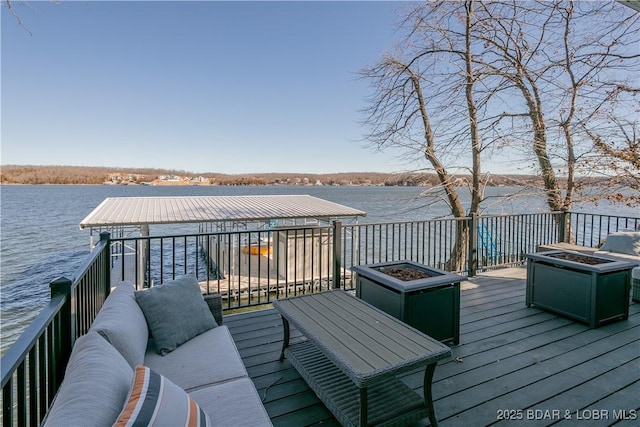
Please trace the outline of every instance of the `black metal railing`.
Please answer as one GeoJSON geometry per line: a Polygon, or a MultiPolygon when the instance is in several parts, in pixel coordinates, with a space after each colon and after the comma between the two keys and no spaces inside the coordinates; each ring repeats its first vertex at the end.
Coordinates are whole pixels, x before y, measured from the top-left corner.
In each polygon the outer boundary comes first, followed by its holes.
{"type": "MultiPolygon", "coordinates": [[[[347,271],[350,266],[405,259],[425,264],[429,266],[472,276],[478,272],[493,268],[519,264],[525,261],[525,254],[536,251],[538,246],[563,241],[562,229],[560,225],[566,221],[566,215],[561,212],[553,213],[510,215],[471,216],[466,218],[442,219],[410,222],[352,225],[344,226],[342,264],[347,271]]],[[[344,286],[348,285],[348,274],[341,280],[344,286]]]]}
{"type": "Polygon", "coordinates": [[[551,213],[522,214],[514,215],[494,215],[473,217],[474,224],[472,228],[477,231],[477,269],[483,271],[492,268],[523,263],[525,259],[525,254],[537,251],[539,246],[564,241],[563,231],[567,216],[561,212],[551,213]]]}
{"type": "Polygon", "coordinates": [[[467,272],[468,259],[466,256],[468,244],[463,237],[468,236],[470,224],[469,218],[402,222],[396,223],[380,223],[343,226],[341,265],[343,266],[342,287],[349,287],[354,286],[350,281],[350,267],[357,265],[379,263],[400,260],[409,260],[429,265],[433,267],[462,272],[467,272]]]}
{"type": "Polygon", "coordinates": [[[120,250],[113,252],[116,279],[130,281],[140,288],[170,280],[178,274],[192,273],[197,276],[205,293],[222,293],[226,298],[226,308],[257,305],[270,302],[275,298],[334,287],[353,288],[350,271],[351,266],[405,259],[470,276],[489,269],[524,263],[526,253],[537,251],[540,246],[565,241],[594,247],[609,232],[638,226],[640,219],[566,212],[478,216],[420,221],[345,225],[335,221],[332,226],[311,226],[249,231],[241,231],[155,237],[120,238],[111,240],[116,248],[129,248],[124,253],[120,250]]]}
{"type": "Polygon", "coordinates": [[[636,217],[630,217],[572,212],[568,212],[568,228],[565,240],[567,242],[583,246],[594,247],[599,247],[610,233],[620,231],[640,230],[640,218],[636,217]]]}
{"type": "Polygon", "coordinates": [[[2,380],[2,426],[35,426],[40,425],[62,381],[66,367],[75,339],[86,333],[110,290],[110,273],[109,256],[110,248],[108,232],[101,236],[101,241],[78,271],[78,276],[72,280],[64,278],[57,279],[50,283],[51,297],[49,302],[2,358],[0,368],[2,380]]]}
{"type": "Polygon", "coordinates": [[[227,308],[258,305],[270,302],[275,298],[293,296],[303,292],[324,290],[334,287],[334,271],[339,270],[335,259],[337,236],[340,231],[338,223],[332,226],[292,227],[263,230],[206,233],[152,237],[118,238],[111,240],[113,246],[119,249],[112,255],[112,281],[130,281],[139,289],[163,283],[181,274],[195,274],[199,281],[204,294],[223,294],[227,308]]]}
{"type": "Polygon", "coordinates": [[[51,282],[51,300],[2,358],[0,364],[2,376],[2,425],[7,426],[39,425],[59,388],[72,347],[76,339],[87,332],[109,293],[110,286],[122,280],[132,281],[139,289],[162,283],[184,273],[195,273],[204,293],[219,293],[224,295],[226,309],[270,303],[273,299],[338,287],[352,289],[355,285],[351,279],[350,266],[406,259],[471,276],[482,270],[524,263],[526,253],[537,251],[539,246],[563,241],[595,248],[612,231],[639,229],[640,218],[567,212],[537,214],[477,216],[409,222],[346,225],[336,222],[329,226],[298,227],[154,237],[112,238],[105,232],[74,280],[63,278],[51,282]]]}

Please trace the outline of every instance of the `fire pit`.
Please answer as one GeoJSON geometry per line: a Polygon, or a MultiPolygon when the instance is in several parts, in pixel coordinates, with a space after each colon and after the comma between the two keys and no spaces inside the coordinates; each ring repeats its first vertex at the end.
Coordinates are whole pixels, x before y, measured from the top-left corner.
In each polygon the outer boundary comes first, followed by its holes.
{"type": "Polygon", "coordinates": [[[394,262],[354,266],[350,269],[356,273],[356,296],[441,342],[459,343],[460,283],[465,277],[410,261],[396,261],[394,262]]]}
{"type": "Polygon", "coordinates": [[[529,308],[532,304],[549,311],[564,315],[589,324],[592,329],[604,324],[628,318],[631,274],[633,263],[584,254],[577,252],[556,250],[538,253],[527,254],[527,269],[526,304],[529,308]]]}

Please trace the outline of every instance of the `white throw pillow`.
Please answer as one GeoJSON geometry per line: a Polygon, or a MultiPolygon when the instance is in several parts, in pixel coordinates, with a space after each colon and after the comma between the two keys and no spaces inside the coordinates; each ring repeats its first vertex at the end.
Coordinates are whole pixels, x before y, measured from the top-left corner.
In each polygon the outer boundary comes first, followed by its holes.
{"type": "Polygon", "coordinates": [[[200,427],[211,426],[211,421],[208,416],[186,392],[163,376],[144,366],[140,365],[136,367],[134,380],[128,397],[124,407],[113,427],[146,426],[196,426],[200,427]]]}

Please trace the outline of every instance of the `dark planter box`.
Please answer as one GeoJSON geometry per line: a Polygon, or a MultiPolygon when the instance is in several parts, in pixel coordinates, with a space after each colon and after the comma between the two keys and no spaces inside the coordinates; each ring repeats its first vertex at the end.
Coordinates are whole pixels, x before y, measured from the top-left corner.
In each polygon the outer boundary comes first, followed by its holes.
{"type": "Polygon", "coordinates": [[[460,292],[460,282],[467,278],[410,261],[397,261],[394,262],[355,266],[350,269],[356,273],[356,296],[437,340],[444,342],[459,343],[460,292]],[[404,268],[415,269],[432,277],[406,281],[401,280],[384,273],[388,268],[404,268]]]}
{"type": "Polygon", "coordinates": [[[527,261],[526,307],[533,305],[587,323],[592,329],[604,324],[628,318],[631,276],[634,263],[621,261],[569,251],[556,250],[526,255],[527,261]],[[576,261],[582,256],[596,263],[592,265],[576,261]],[[562,259],[557,257],[573,256],[577,256],[574,260],[562,259]]]}

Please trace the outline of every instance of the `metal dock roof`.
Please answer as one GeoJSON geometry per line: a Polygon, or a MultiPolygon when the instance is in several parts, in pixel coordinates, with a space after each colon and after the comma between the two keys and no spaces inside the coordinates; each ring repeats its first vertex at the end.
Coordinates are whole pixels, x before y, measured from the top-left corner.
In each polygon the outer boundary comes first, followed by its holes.
{"type": "Polygon", "coordinates": [[[333,218],[366,216],[366,212],[308,195],[250,195],[246,196],[195,196],[173,197],[125,197],[107,198],[79,223],[81,229],[94,227],[154,224],[199,223],[225,221],[251,221],[275,219],[290,219],[307,218],[328,219],[333,218]]]}

